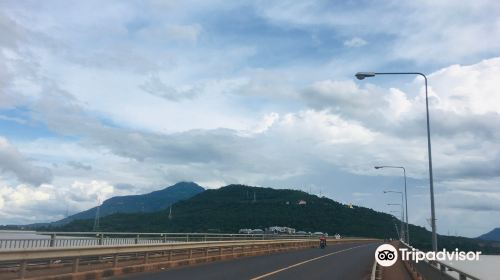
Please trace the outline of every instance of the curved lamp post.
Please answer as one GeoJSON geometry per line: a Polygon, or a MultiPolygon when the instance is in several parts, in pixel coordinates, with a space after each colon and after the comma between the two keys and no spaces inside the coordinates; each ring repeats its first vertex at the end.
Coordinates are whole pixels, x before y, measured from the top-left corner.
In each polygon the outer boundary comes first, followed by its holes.
{"type": "Polygon", "coordinates": [[[401,169],[403,170],[404,180],[404,187],[405,205],[406,229],[406,243],[409,244],[410,244],[409,230],[408,213],[407,188],[406,171],[404,167],[400,166],[377,166],[373,167],[376,169],[391,168],[401,169]]]}
{"type": "MultiPolygon", "coordinates": [[[[401,206],[401,223],[400,236],[401,240],[404,240],[404,217],[403,204],[395,203],[389,203],[386,205],[393,206],[401,206]]],[[[395,192],[397,193],[401,193],[402,198],[403,196],[402,192],[395,192]]],[[[394,192],[392,191],[386,191],[388,192],[394,192]]],[[[385,191],[384,191],[385,194],[387,192],[385,191]]]]}
{"type": "Polygon", "coordinates": [[[403,219],[401,224],[402,228],[401,232],[405,234],[402,237],[402,239],[406,241],[408,243],[408,226],[406,223],[406,229],[404,229],[404,219],[405,215],[407,220],[407,212],[404,210],[403,205],[403,192],[397,191],[386,190],[388,191],[383,190],[384,194],[391,193],[396,193],[401,194],[401,207],[402,217],[403,219]],[[406,240],[405,239],[406,236],[406,240]]]}
{"type": "Polygon", "coordinates": [[[430,189],[431,211],[432,240],[433,251],[437,252],[437,243],[436,222],[435,215],[434,194],[433,179],[432,158],[431,149],[430,126],[429,116],[428,95],[428,84],[427,77],[423,73],[415,72],[359,72],[355,74],[357,79],[362,80],[369,77],[373,77],[377,75],[418,75],[423,77],[425,82],[426,109],[427,131],[428,157],[429,173],[430,189]]]}
{"type": "MultiPolygon", "coordinates": [[[[396,228],[397,233],[399,238],[401,239],[400,234],[400,232],[397,227],[396,223],[394,223],[394,224],[396,228]]],[[[389,211],[391,213],[397,214],[395,213],[401,214],[401,211],[393,210],[389,211]]],[[[398,220],[396,219],[398,218],[394,217],[395,220],[398,220]]]]}

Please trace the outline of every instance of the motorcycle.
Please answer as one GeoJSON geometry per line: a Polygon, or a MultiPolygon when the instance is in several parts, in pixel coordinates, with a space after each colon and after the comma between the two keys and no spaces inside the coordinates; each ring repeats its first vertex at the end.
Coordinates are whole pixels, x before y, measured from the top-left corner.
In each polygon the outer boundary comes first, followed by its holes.
{"type": "Polygon", "coordinates": [[[326,240],[320,240],[320,248],[323,249],[326,247],[326,240]]]}

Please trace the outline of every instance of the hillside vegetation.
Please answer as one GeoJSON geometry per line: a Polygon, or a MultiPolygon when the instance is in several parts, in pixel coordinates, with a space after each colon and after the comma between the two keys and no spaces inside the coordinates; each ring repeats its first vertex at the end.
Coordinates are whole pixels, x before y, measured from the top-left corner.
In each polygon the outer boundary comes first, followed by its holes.
{"type": "MultiPolygon", "coordinates": [[[[175,203],[172,208],[172,218],[169,220],[169,211],[165,210],[152,213],[115,214],[101,219],[101,231],[137,232],[210,232],[235,233],[241,228],[263,228],[276,225],[292,227],[298,230],[327,232],[331,235],[337,233],[343,236],[370,237],[385,239],[391,238],[396,239],[397,235],[394,224],[398,222],[394,216],[362,207],[344,205],[327,198],[310,195],[302,191],[252,187],[240,185],[231,185],[215,190],[207,190],[189,199],[175,203]],[[298,205],[299,200],[305,200],[307,205],[298,205]]],[[[439,246],[454,249],[481,250],[485,253],[500,253],[500,249],[490,242],[481,242],[477,240],[468,238],[439,236],[439,246]]],[[[410,225],[410,235],[413,244],[422,249],[430,249],[431,233],[422,227],[410,225]]],[[[71,231],[91,231],[93,220],[81,220],[72,222],[57,229],[71,231]]]]}
{"type": "MultiPolygon", "coordinates": [[[[167,208],[176,202],[190,198],[204,191],[203,187],[191,182],[180,182],[160,190],[145,194],[137,195],[118,196],[105,200],[100,206],[100,217],[104,217],[116,213],[135,213],[156,212],[167,208]]],[[[66,224],[74,220],[95,219],[97,207],[93,207],[93,208],[80,212],[58,221],[51,223],[56,225],[61,224],[66,224]]]]}

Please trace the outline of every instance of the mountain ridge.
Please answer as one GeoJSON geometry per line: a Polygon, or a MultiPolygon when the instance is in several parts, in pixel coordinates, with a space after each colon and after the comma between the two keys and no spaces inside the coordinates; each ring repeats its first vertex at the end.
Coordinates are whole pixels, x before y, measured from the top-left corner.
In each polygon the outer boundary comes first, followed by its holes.
{"type": "Polygon", "coordinates": [[[500,242],[500,228],[495,228],[489,232],[482,235],[476,238],[484,240],[495,241],[500,242]]]}
{"type": "MultiPolygon", "coordinates": [[[[144,194],[133,195],[115,196],[103,201],[99,208],[100,218],[113,214],[120,213],[127,213],[156,212],[167,208],[171,205],[181,200],[187,199],[195,195],[204,191],[204,188],[193,182],[179,182],[171,186],[159,190],[144,194]]],[[[63,225],[71,222],[75,220],[88,219],[94,219],[96,215],[97,206],[72,215],[60,220],[50,223],[54,225],[63,225]]]]}

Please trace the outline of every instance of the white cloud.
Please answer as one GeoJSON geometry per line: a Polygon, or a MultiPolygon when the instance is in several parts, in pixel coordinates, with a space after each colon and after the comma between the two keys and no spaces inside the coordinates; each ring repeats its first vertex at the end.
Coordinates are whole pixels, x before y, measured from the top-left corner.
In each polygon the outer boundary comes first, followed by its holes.
{"type": "Polygon", "coordinates": [[[352,38],[343,42],[344,46],[352,48],[360,47],[365,45],[368,43],[363,39],[358,37],[354,37],[352,38]]]}
{"type": "Polygon", "coordinates": [[[385,98],[388,103],[388,110],[386,111],[389,116],[388,119],[399,119],[401,115],[410,112],[412,109],[413,104],[408,98],[406,94],[400,90],[393,88],[390,89],[390,94],[385,98]]]}
{"type": "Polygon", "coordinates": [[[12,145],[4,138],[0,136],[0,171],[5,174],[9,175],[11,174],[15,176],[19,181],[37,185],[50,182],[52,179],[52,175],[49,169],[47,168],[34,165],[16,149],[16,147],[12,145]]]}
{"type": "Polygon", "coordinates": [[[100,181],[94,181],[88,182],[74,182],[71,187],[72,191],[71,196],[77,201],[81,199],[85,200],[94,199],[101,202],[110,197],[114,192],[113,186],[106,182],[100,181]]]}
{"type": "MultiPolygon", "coordinates": [[[[157,181],[193,180],[211,185],[218,183],[243,183],[260,185],[264,182],[282,182],[306,176],[322,165],[360,175],[374,175],[372,165],[388,162],[407,166],[410,177],[423,179],[427,176],[424,113],[422,92],[413,95],[396,88],[388,89],[367,84],[359,85],[350,81],[334,81],[328,80],[314,83],[304,91],[302,96],[313,108],[285,114],[269,113],[249,129],[237,130],[224,129],[212,130],[196,130],[171,134],[159,134],[130,129],[111,127],[84,113],[84,109],[57,95],[53,97],[40,119],[47,122],[54,130],[70,135],[78,134],[82,139],[81,144],[91,151],[99,147],[110,154],[92,160],[78,157],[90,153],[75,146],[63,154],[70,155],[71,160],[89,162],[93,167],[90,174],[82,175],[83,170],[70,171],[56,168],[58,177],[76,177],[87,178],[104,176],[106,168],[112,167],[116,172],[108,177],[114,182],[120,182],[119,172],[129,173],[123,182],[140,182],[141,186],[156,187],[147,183],[147,177],[157,181]],[[148,176],[134,175],[141,169],[150,169],[148,176]],[[398,130],[403,127],[414,132],[408,135],[403,134],[398,130]],[[94,163],[107,159],[105,163],[94,167],[94,163]],[[66,112],[62,117],[51,112],[66,112]],[[127,163],[127,158],[134,159],[127,163]]],[[[441,180],[462,179],[472,180],[479,177],[489,177],[495,182],[496,171],[500,165],[496,159],[499,152],[495,140],[499,138],[496,125],[478,127],[467,123],[453,122],[438,116],[458,114],[469,120],[476,118],[479,123],[486,123],[481,112],[497,114],[495,105],[485,104],[486,108],[478,107],[473,110],[455,105],[457,93],[450,94],[453,88],[440,88],[441,79],[447,80],[457,72],[444,69],[429,76],[432,89],[431,116],[433,128],[439,128],[452,125],[457,127],[449,132],[441,129],[435,129],[433,139],[435,171],[438,189],[441,180]],[[484,130],[483,134],[474,133],[479,129],[484,130]]],[[[38,145],[32,146],[24,144],[22,148],[32,154],[57,156],[64,147],[38,145]]],[[[484,71],[487,77],[496,59],[462,69],[471,70],[480,82],[484,71]]],[[[476,94],[476,84],[468,82],[457,87],[459,95],[476,94]]],[[[481,84],[481,90],[494,89],[495,80],[485,79],[489,85],[481,84]]],[[[72,188],[79,192],[92,185],[71,184],[72,188]]],[[[409,86],[418,88],[420,84],[418,80],[409,86]]],[[[59,161],[68,162],[67,156],[63,156],[59,161]]],[[[142,187],[135,190],[143,192],[148,188],[142,187]]],[[[421,214],[416,217],[425,223],[421,214]]],[[[81,197],[88,197],[90,193],[84,193],[81,197]]],[[[497,94],[493,91],[484,94],[497,94]]]]}
{"type": "Polygon", "coordinates": [[[448,111],[455,112],[462,115],[466,114],[483,115],[489,113],[500,113],[500,94],[498,94],[498,89],[500,85],[498,81],[498,74],[500,70],[500,57],[487,59],[472,65],[453,65],[442,69],[434,73],[430,77],[432,91],[438,93],[439,99],[438,108],[448,111]]]}
{"type": "Polygon", "coordinates": [[[9,223],[23,223],[46,222],[53,221],[64,218],[65,213],[73,214],[96,206],[98,201],[102,201],[112,196],[123,195],[124,192],[115,188],[106,181],[76,181],[69,185],[63,187],[50,184],[43,184],[37,187],[22,184],[12,187],[10,187],[4,184],[0,185],[0,223],[4,224],[9,223]]]}
{"type": "MultiPolygon", "coordinates": [[[[256,126],[252,129],[251,128],[251,133],[262,133],[266,131],[270,128],[280,119],[280,115],[276,112],[272,112],[264,116],[260,122],[258,122],[256,126]]],[[[243,135],[248,135],[245,133],[243,133],[243,135]]]]}
{"type": "Polygon", "coordinates": [[[458,60],[465,59],[472,61],[486,53],[498,53],[500,42],[500,20],[497,16],[500,10],[500,6],[497,1],[486,1],[458,2],[452,1],[379,1],[375,3],[352,4],[348,2],[342,3],[334,3],[318,1],[310,1],[306,3],[291,1],[270,2],[270,1],[259,2],[258,11],[266,18],[275,24],[282,26],[290,26],[311,31],[319,27],[328,27],[343,35],[348,36],[354,33],[362,36],[381,37],[371,45],[381,45],[381,50],[373,49],[374,55],[383,56],[389,59],[400,59],[411,60],[418,64],[439,62],[452,63],[458,60]]]}

